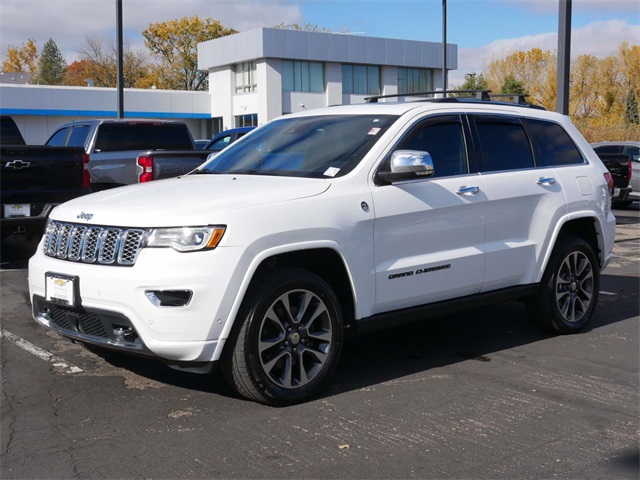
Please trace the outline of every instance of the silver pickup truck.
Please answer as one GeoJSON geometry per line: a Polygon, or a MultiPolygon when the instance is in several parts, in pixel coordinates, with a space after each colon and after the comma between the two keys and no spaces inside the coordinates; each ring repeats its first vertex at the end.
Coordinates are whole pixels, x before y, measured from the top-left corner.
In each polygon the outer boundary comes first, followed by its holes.
{"type": "Polygon", "coordinates": [[[157,120],[96,119],[71,122],[61,125],[53,134],[45,144],[52,146],[82,146],[90,158],[88,166],[90,172],[92,192],[119,186],[178,176],[194,169],[205,161],[210,152],[195,149],[192,137],[185,122],[157,120]]]}

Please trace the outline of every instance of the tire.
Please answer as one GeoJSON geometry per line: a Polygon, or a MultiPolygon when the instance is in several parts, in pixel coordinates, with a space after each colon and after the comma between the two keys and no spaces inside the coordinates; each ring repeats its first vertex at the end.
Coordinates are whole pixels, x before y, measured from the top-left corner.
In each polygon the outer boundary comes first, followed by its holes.
{"type": "Polygon", "coordinates": [[[526,302],[528,315],[532,322],[545,331],[560,334],[567,334],[576,332],[583,328],[589,321],[597,304],[598,298],[600,273],[598,268],[596,255],[591,245],[582,239],[573,237],[565,237],[559,239],[547,266],[538,292],[526,302]]]}
{"type": "Polygon", "coordinates": [[[239,394],[251,400],[270,405],[278,406],[294,404],[308,399],[329,379],[336,367],[341,353],[343,336],[343,322],[339,301],[332,288],[320,277],[306,270],[291,268],[282,268],[251,285],[237,318],[236,334],[230,337],[222,359],[222,371],[229,382],[239,394]]]}

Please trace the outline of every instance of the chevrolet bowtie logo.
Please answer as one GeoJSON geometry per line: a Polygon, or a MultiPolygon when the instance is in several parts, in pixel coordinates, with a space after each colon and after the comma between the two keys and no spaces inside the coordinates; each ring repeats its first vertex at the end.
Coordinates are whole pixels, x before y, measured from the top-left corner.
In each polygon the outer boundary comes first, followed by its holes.
{"type": "Polygon", "coordinates": [[[7,162],[5,165],[6,168],[21,169],[27,168],[30,166],[30,162],[26,162],[21,160],[12,160],[14,161],[7,162]]]}

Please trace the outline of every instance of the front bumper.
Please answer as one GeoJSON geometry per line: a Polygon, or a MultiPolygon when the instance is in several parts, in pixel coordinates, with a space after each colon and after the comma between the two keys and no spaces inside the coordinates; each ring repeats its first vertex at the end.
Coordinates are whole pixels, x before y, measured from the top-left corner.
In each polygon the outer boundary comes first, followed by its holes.
{"type": "Polygon", "coordinates": [[[42,254],[42,242],[29,264],[29,288],[33,306],[33,316],[39,323],[73,339],[111,349],[155,356],[170,362],[208,362],[217,360],[224,339],[220,338],[242,279],[234,276],[244,250],[238,247],[222,247],[209,251],[180,253],[168,248],[146,248],[141,251],[134,266],[124,267],[74,262],[49,257],[42,254]],[[61,306],[46,300],[46,285],[45,276],[48,272],[76,278],[77,300],[75,306],[61,306]],[[159,306],[148,298],[147,291],[187,290],[193,293],[186,306],[159,306]]]}

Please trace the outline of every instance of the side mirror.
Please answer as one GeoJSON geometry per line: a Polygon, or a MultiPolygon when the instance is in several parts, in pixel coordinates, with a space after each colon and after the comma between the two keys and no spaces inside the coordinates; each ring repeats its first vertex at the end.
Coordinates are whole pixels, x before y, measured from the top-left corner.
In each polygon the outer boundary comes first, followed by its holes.
{"type": "Polygon", "coordinates": [[[391,183],[419,178],[426,178],[434,175],[434,167],[432,158],[429,152],[413,150],[400,150],[393,152],[390,161],[390,171],[378,172],[378,176],[383,182],[391,183]]]}

